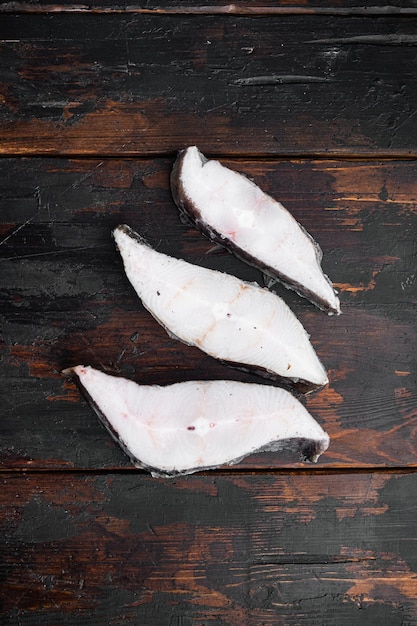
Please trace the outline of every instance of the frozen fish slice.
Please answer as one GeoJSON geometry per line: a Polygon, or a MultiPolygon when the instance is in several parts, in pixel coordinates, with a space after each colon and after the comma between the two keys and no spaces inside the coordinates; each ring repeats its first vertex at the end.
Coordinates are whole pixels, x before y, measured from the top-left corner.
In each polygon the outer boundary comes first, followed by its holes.
{"type": "Polygon", "coordinates": [[[173,384],[165,387],[154,385],[139,385],[130,380],[105,374],[92,368],[80,365],[64,371],[66,375],[76,375],[83,390],[102,421],[136,466],[150,470],[155,475],[169,475],[186,474],[237,462],[246,456],[260,451],[289,449],[298,452],[302,460],[315,461],[329,446],[329,437],[298,400],[283,389],[264,385],[231,381],[192,381],[173,384]]]}
{"type": "Polygon", "coordinates": [[[114,230],[114,236],[123,260],[127,276],[146,308],[165,329],[171,335],[187,344],[198,347],[211,356],[232,365],[243,367],[275,380],[282,379],[297,385],[300,391],[307,392],[328,383],[327,375],[310,342],[308,334],[287,305],[275,294],[254,284],[250,284],[230,275],[200,267],[155,251],[133,230],[124,225],[114,230]]]}
{"type": "Polygon", "coordinates": [[[207,160],[197,147],[193,146],[181,152],[174,166],[171,177],[171,185],[173,197],[182,215],[186,216],[199,230],[234,253],[243,260],[261,269],[268,277],[280,281],[330,314],[340,314],[340,303],[330,280],[323,272],[321,266],[322,252],[318,244],[281,204],[265,193],[244,175],[229,169],[214,160],[207,160]]]}

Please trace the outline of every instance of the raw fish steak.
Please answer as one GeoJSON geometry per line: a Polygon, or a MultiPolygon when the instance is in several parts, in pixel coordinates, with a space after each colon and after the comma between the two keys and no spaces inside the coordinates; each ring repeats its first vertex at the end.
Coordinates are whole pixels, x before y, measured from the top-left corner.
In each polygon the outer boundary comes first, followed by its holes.
{"type": "Polygon", "coordinates": [[[168,256],[155,250],[128,226],[121,225],[113,233],[123,260],[126,275],[146,308],[170,335],[188,344],[199,348],[208,354],[228,364],[251,370],[275,380],[281,379],[296,386],[300,391],[307,392],[328,383],[327,374],[317,356],[302,325],[282,299],[268,290],[240,280],[233,276],[194,265],[185,261],[168,256]]]}
{"type": "Polygon", "coordinates": [[[329,437],[298,400],[284,389],[258,384],[229,381],[193,381],[178,383],[163,387],[155,385],[139,385],[127,379],[108,375],[92,368],[80,365],[64,371],[66,375],[76,375],[83,391],[106,427],[128,455],[136,466],[148,469],[155,476],[186,474],[237,462],[246,456],[260,451],[290,449],[298,452],[302,460],[315,461],[329,446],[329,437]]]}
{"type": "Polygon", "coordinates": [[[194,225],[211,239],[223,245],[243,260],[259,268],[271,279],[280,281],[330,314],[340,314],[340,303],[332,284],[321,268],[322,252],[318,244],[281,204],[265,193],[244,175],[229,169],[214,160],[207,160],[197,147],[193,146],[181,152],[174,166],[171,177],[172,196],[182,215],[187,217],[194,225]]]}

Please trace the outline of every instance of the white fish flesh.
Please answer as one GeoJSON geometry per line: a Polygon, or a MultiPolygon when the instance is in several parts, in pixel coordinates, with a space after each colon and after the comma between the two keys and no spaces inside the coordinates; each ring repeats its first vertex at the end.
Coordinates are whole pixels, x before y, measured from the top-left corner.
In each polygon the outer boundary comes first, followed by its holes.
{"type": "Polygon", "coordinates": [[[282,299],[275,294],[257,285],[244,282],[233,276],[194,265],[185,261],[168,256],[155,250],[127,225],[121,225],[113,233],[123,260],[126,275],[146,308],[170,335],[188,344],[199,348],[211,356],[231,365],[239,366],[276,380],[284,380],[297,386],[298,391],[308,392],[327,383],[327,374],[316,354],[302,325],[282,299]]]}
{"type": "Polygon", "coordinates": [[[318,244],[282,205],[264,192],[243,174],[233,171],[214,160],[207,160],[197,147],[193,146],[181,152],[174,166],[171,177],[172,194],[181,214],[211,239],[223,245],[243,260],[259,268],[271,279],[280,281],[330,314],[340,314],[340,303],[332,284],[321,268],[322,252],[318,244]]]}
{"type": "Polygon", "coordinates": [[[80,365],[64,371],[66,375],[76,375],[81,388],[108,430],[129,456],[136,466],[147,469],[154,475],[179,475],[238,462],[244,457],[260,451],[290,449],[298,452],[302,460],[315,461],[329,446],[329,437],[299,401],[286,390],[265,385],[232,381],[193,381],[177,383],[163,387],[155,385],[139,385],[132,381],[103,373],[90,367],[80,365]]]}

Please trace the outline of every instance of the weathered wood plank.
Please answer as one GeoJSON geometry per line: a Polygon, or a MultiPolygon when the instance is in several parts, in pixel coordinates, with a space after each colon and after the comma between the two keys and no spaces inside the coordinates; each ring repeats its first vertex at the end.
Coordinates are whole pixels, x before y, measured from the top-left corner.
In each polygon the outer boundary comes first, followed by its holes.
{"type": "Polygon", "coordinates": [[[0,5],[0,320],[0,432],[0,622],[9,626],[135,624],[158,626],[359,625],[406,626],[417,623],[417,563],[415,546],[416,436],[416,256],[417,160],[378,160],[378,156],[417,157],[415,68],[417,11],[414,0],[377,1],[366,7],[361,0],[210,2],[88,2],[7,2],[0,5]],[[259,379],[225,367],[168,337],[140,305],[125,278],[109,232],[120,222],[129,222],[161,250],[254,281],[261,275],[214,246],[179,220],[168,189],[169,172],[177,150],[193,142],[208,154],[232,157],[228,164],[247,173],[288,207],[324,247],[324,267],[341,290],[343,316],[331,319],[291,293],[277,288],[303,322],[329,372],[330,385],[304,402],[331,435],[331,447],[314,469],[303,469],[291,454],[250,456],[239,467],[163,481],[133,469],[74,387],[60,375],[61,368],[83,362],[148,383],[166,383],[195,378],[259,379]],[[288,160],[292,157],[367,156],[364,160],[288,160]],[[12,156],[92,156],[93,158],[6,158],[12,156]]]}
{"type": "Polygon", "coordinates": [[[2,475],[0,520],[2,552],[1,619],[3,625],[66,624],[137,624],[155,626],[170,624],[287,625],[381,625],[414,624],[417,619],[417,565],[415,547],[415,510],[416,474],[386,473],[243,475],[198,476],[168,481],[132,474],[33,474],[2,475]]]}
{"type": "Polygon", "coordinates": [[[372,16],[391,15],[416,15],[416,10],[414,0],[391,0],[388,6],[384,0],[375,0],[372,5],[364,6],[362,0],[323,0],[319,2],[310,0],[291,1],[285,0],[253,0],[249,2],[227,3],[222,0],[195,0],[185,3],[146,1],[139,4],[132,3],[128,0],[102,0],[98,2],[80,3],[73,0],[63,0],[53,3],[48,0],[37,0],[36,2],[14,1],[1,3],[0,12],[27,12],[31,13],[76,12],[88,13],[95,12],[110,12],[143,13],[156,12],[160,14],[220,14],[258,16],[283,14],[348,15],[372,16]]]}
{"type": "MultiPolygon", "coordinates": [[[[82,362],[147,383],[170,383],[187,379],[228,378],[256,381],[262,380],[224,366],[197,350],[170,339],[141,305],[126,279],[110,233],[118,223],[128,222],[161,251],[253,281],[261,281],[261,274],[225,252],[217,250],[194,229],[181,223],[169,192],[169,175],[173,159],[74,160],[56,159],[4,159],[0,161],[1,199],[0,300],[3,322],[3,337],[0,385],[3,393],[2,430],[0,461],[3,467],[76,467],[80,468],[129,467],[129,462],[112,441],[72,385],[59,375],[62,369],[82,362]]],[[[307,328],[322,361],[329,370],[330,386],[307,398],[307,406],[332,437],[331,447],[319,463],[333,466],[416,465],[416,338],[415,309],[417,297],[415,274],[416,249],[417,165],[416,161],[292,161],[229,161],[225,163],[253,177],[265,190],[281,200],[318,240],[324,251],[323,266],[341,290],[343,316],[330,318],[284,288],[276,288],[307,328]]],[[[250,458],[242,467],[295,466],[298,462],[294,456],[269,454],[250,458]]]]}
{"type": "Polygon", "coordinates": [[[414,119],[417,102],[415,82],[417,18],[382,17],[378,18],[296,15],[273,16],[263,19],[217,15],[72,14],[4,14],[0,24],[0,153],[20,155],[54,154],[69,155],[147,155],[172,154],[189,143],[197,143],[210,154],[249,155],[305,155],[342,154],[417,155],[417,140],[414,119]]]}

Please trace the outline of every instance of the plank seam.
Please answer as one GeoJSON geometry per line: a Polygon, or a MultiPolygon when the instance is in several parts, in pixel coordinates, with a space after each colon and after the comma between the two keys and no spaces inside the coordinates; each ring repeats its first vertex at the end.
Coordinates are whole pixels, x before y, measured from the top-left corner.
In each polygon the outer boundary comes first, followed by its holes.
{"type": "MultiPolygon", "coordinates": [[[[196,472],[191,477],[228,477],[266,475],[278,477],[280,476],[295,475],[301,476],[328,475],[367,474],[371,473],[383,475],[396,474],[417,474],[417,465],[413,466],[396,466],[390,467],[370,466],[342,468],[336,468],[324,467],[311,469],[301,468],[259,468],[247,469],[231,468],[227,470],[212,470],[196,472]]],[[[98,468],[94,469],[78,468],[14,468],[5,469],[0,468],[0,476],[15,475],[35,475],[52,474],[61,475],[82,474],[87,476],[116,474],[144,476],[151,477],[148,471],[134,468],[98,468]]],[[[169,482],[188,477],[179,475],[171,478],[152,479],[156,481],[161,480],[169,482]]]]}
{"type": "Polygon", "coordinates": [[[169,6],[162,8],[146,8],[139,5],[132,5],[108,7],[93,7],[82,4],[76,4],[61,6],[54,4],[37,5],[27,2],[7,2],[0,8],[0,13],[61,14],[83,13],[98,14],[142,14],[162,16],[207,15],[217,15],[251,17],[264,17],[290,15],[309,15],[318,17],[325,16],[350,17],[370,17],[368,18],[391,16],[404,17],[417,16],[417,8],[411,7],[400,7],[388,5],[384,6],[338,7],[326,7],[316,6],[312,7],[298,6],[255,6],[234,4],[191,6],[169,6]]]}
{"type": "MultiPolygon", "coordinates": [[[[392,153],[369,153],[319,152],[281,153],[277,154],[263,153],[257,153],[211,152],[206,149],[205,154],[207,158],[214,159],[249,160],[254,161],[268,162],[295,160],[300,161],[359,161],[417,161],[417,151],[405,154],[396,152],[392,153]]],[[[26,154],[21,152],[0,153],[0,160],[13,159],[49,159],[88,160],[143,160],[170,159],[176,158],[179,151],[174,151],[147,153],[100,153],[56,152],[58,153],[39,152],[26,154]]]]}

